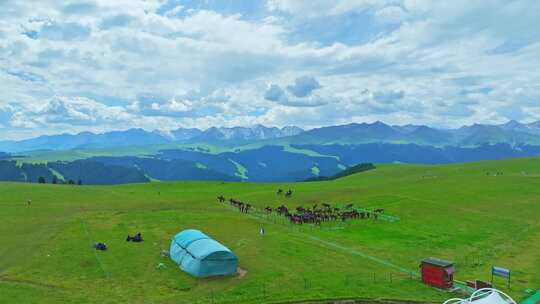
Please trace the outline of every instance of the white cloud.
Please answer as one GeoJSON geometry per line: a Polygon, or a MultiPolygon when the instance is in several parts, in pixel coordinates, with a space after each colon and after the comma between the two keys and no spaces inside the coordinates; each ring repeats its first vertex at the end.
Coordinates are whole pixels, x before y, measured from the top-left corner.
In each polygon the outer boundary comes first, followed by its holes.
{"type": "Polygon", "coordinates": [[[399,6],[387,6],[380,9],[376,10],[374,14],[378,21],[384,23],[398,23],[404,21],[407,17],[407,13],[404,9],[399,6]]]}
{"type": "Polygon", "coordinates": [[[109,125],[113,124],[129,122],[133,118],[123,107],[113,106],[107,106],[90,99],[82,97],[75,97],[55,96],[50,99],[40,108],[33,111],[27,109],[23,114],[27,114],[27,119],[32,122],[46,126],[50,124],[88,125],[99,124],[105,124],[109,125]]]}
{"type": "Polygon", "coordinates": [[[297,97],[305,97],[310,95],[313,91],[321,88],[321,86],[315,78],[311,76],[304,76],[296,79],[294,84],[287,86],[287,90],[292,94],[297,97]]]}
{"type": "Polygon", "coordinates": [[[540,115],[535,108],[540,101],[540,31],[537,20],[540,3],[535,1],[448,2],[412,0],[374,1],[311,1],[271,0],[267,2],[267,10],[256,17],[189,7],[185,4],[157,13],[167,1],[96,0],[66,4],[56,1],[4,1],[0,13],[0,105],[10,105],[10,111],[0,108],[0,124],[24,129],[33,134],[56,131],[137,127],[154,128],[173,128],[178,126],[207,127],[211,125],[250,124],[254,123],[324,125],[362,120],[370,121],[378,119],[392,123],[409,122],[453,126],[465,123],[497,121],[516,117],[526,121],[540,119],[540,115]],[[374,31],[365,41],[345,39],[356,36],[363,30],[374,31]],[[350,28],[350,13],[365,23],[362,28],[350,28]],[[159,96],[159,100],[145,101],[139,98],[145,94],[159,96]],[[325,21],[324,33],[316,26],[325,21]],[[324,34],[326,41],[316,40],[324,34]]]}
{"type": "Polygon", "coordinates": [[[175,17],[181,12],[185,10],[185,9],[182,5],[178,5],[173,8],[165,12],[165,16],[170,17],[175,17]]]}
{"type": "Polygon", "coordinates": [[[14,107],[8,104],[6,104],[4,105],[0,104],[0,126],[5,127],[7,127],[14,113],[14,107]]]}
{"type": "Polygon", "coordinates": [[[362,11],[382,7],[389,3],[396,3],[402,1],[382,0],[337,0],[333,1],[319,0],[270,0],[266,3],[270,10],[277,10],[298,16],[307,17],[316,17],[326,15],[340,15],[346,13],[357,11],[362,11]]]}
{"type": "Polygon", "coordinates": [[[63,23],[51,22],[43,25],[39,33],[37,34],[39,38],[42,38],[52,40],[68,40],[83,39],[87,38],[90,34],[90,28],[75,22],[69,22],[63,23]]]}
{"type": "Polygon", "coordinates": [[[138,96],[138,100],[128,107],[132,112],[150,116],[186,117],[202,117],[215,115],[225,111],[224,106],[231,98],[222,90],[216,90],[209,95],[204,96],[199,92],[192,91],[179,95],[174,96],[168,100],[162,97],[147,95],[138,96]]]}
{"type": "Polygon", "coordinates": [[[276,84],[272,84],[268,86],[264,94],[264,98],[267,100],[288,106],[297,107],[317,107],[328,103],[330,101],[317,94],[313,94],[314,91],[323,88],[313,76],[303,76],[295,78],[294,83],[286,86],[287,91],[286,91],[276,84]]]}

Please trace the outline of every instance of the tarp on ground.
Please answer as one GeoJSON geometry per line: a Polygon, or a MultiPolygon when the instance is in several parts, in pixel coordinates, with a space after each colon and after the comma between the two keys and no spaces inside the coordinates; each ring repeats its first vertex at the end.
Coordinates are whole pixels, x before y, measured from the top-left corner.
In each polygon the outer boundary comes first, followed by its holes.
{"type": "Polygon", "coordinates": [[[189,229],[181,232],[175,235],[171,242],[170,251],[170,258],[177,263],[182,270],[198,278],[221,275],[231,275],[236,273],[238,260],[235,254],[226,247],[208,236],[199,230],[189,229]]]}
{"type": "Polygon", "coordinates": [[[540,291],[539,289],[536,293],[528,297],[519,303],[522,304],[531,304],[540,303],[540,291]]]}

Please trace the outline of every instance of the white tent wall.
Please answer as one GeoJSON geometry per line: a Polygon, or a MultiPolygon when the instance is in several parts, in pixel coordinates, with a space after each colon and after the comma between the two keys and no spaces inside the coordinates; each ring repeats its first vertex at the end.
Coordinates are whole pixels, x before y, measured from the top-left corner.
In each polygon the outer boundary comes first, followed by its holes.
{"type": "Polygon", "coordinates": [[[510,296],[503,292],[499,290],[491,288],[485,288],[475,291],[468,299],[453,298],[446,301],[442,304],[517,304],[510,296]]]}

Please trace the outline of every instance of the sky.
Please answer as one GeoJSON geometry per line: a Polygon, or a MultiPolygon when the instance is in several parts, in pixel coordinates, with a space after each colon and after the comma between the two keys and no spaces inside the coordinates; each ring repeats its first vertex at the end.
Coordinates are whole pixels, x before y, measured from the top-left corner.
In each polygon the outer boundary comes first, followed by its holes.
{"type": "Polygon", "coordinates": [[[451,128],[474,123],[503,123],[509,120],[532,122],[540,119],[540,1],[482,0],[425,1],[421,0],[234,0],[144,0],[34,1],[0,0],[0,139],[19,139],[45,134],[88,131],[98,132],[134,128],[170,130],[181,127],[244,126],[259,124],[278,126],[294,125],[307,128],[356,122],[383,121],[390,124],[420,124],[451,128]]]}

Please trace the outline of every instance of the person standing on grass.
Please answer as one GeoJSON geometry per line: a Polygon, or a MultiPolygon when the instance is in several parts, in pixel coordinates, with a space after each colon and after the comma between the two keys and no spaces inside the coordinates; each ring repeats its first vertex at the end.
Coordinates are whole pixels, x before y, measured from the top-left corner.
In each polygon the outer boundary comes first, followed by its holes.
{"type": "Polygon", "coordinates": [[[263,236],[264,236],[265,232],[264,228],[262,226],[260,229],[260,235],[263,236]]]}
{"type": "Polygon", "coordinates": [[[29,198],[27,201],[27,206],[30,206],[31,205],[31,201],[29,198]]]}

